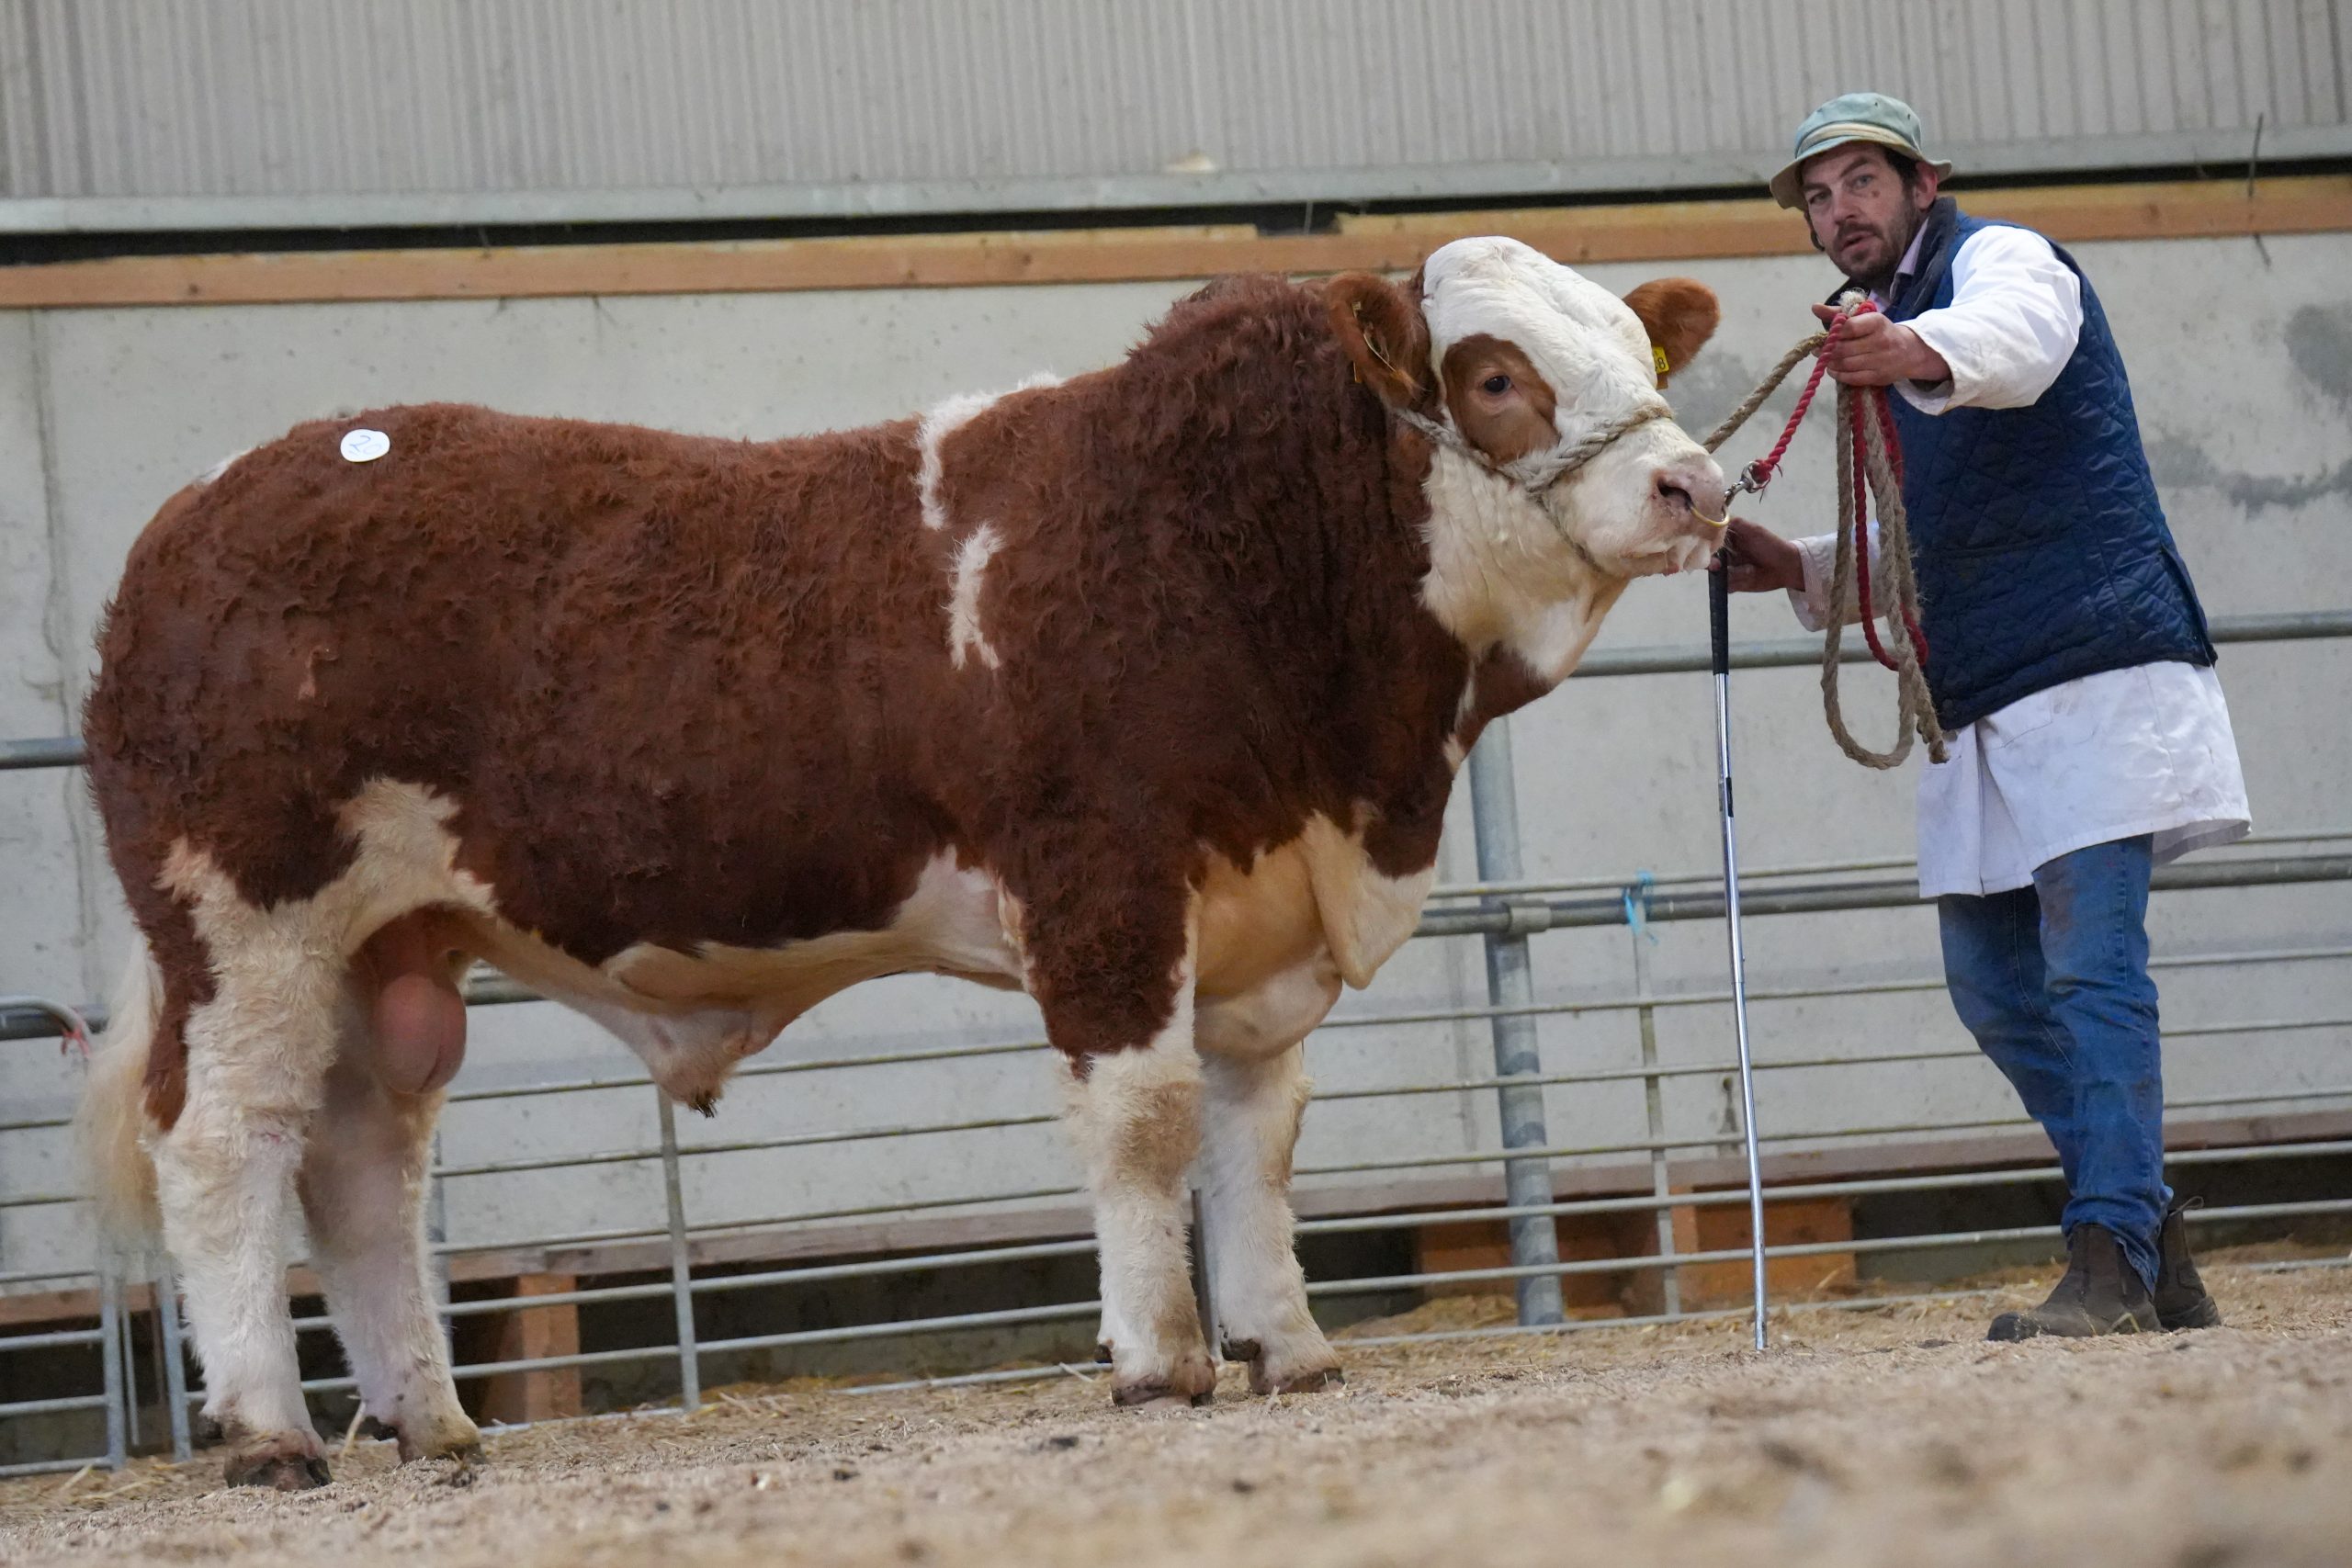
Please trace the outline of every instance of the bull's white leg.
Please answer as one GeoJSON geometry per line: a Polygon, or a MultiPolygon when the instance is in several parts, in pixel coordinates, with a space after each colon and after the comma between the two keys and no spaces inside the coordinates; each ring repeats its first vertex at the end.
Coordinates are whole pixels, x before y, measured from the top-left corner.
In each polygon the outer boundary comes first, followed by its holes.
{"type": "Polygon", "coordinates": [[[350,1010],[343,1049],[328,1078],[325,1109],[316,1121],[300,1175],[300,1190],[319,1274],[367,1415],[396,1434],[402,1461],[478,1451],[480,1433],[459,1404],[427,1269],[422,1222],[431,1137],[442,1096],[398,1094],[384,1087],[373,1068],[366,1022],[350,1010]]]}
{"type": "Polygon", "coordinates": [[[1108,1269],[1102,1272],[1100,1292],[1101,1306],[1097,1341],[1097,1359],[1107,1364],[1114,1360],[1114,1346],[1133,1337],[1125,1325],[1114,1296],[1114,1279],[1108,1269]]]}
{"type": "Polygon", "coordinates": [[[1188,1267],[1186,1173],[1200,1145],[1202,1065],[1193,1044],[1190,953],[1170,1019],[1148,1043],[1080,1057],[1066,1076],[1068,1120],[1092,1192],[1116,1404],[1136,1404],[1172,1396],[1201,1401],[1213,1392],[1216,1373],[1199,1319],[1188,1267]]]}
{"type": "Polygon", "coordinates": [[[1261,1393],[1317,1390],[1341,1380],[1338,1358],[1309,1312],[1303,1273],[1295,1255],[1289,1192],[1293,1155],[1309,1090],[1299,1043],[1267,1058],[1208,1055],[1204,1061],[1206,1099],[1203,1149],[1197,1171],[1203,1192],[1210,1285],[1225,1357],[1249,1364],[1252,1389],[1261,1393]]]}
{"type": "Polygon", "coordinates": [[[232,1445],[226,1469],[228,1481],[292,1489],[325,1483],[327,1468],[300,1390],[295,1339],[284,1283],[284,1236],[305,1143],[334,1055],[343,984],[340,958],[285,931],[261,929],[214,938],[214,995],[190,1012],[186,1030],[188,1067],[187,1103],[171,1130],[152,1141],[166,1243],[179,1268],[192,1337],[206,1373],[206,1414],[219,1422],[232,1445]]]}

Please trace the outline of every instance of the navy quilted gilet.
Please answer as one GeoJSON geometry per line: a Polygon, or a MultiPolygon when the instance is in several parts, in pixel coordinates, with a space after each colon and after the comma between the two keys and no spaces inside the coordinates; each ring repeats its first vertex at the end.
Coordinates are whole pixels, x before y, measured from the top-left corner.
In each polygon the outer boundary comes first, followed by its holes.
{"type": "MultiPolygon", "coordinates": [[[[2170,533],[2146,462],[2124,367],[2095,290],[2064,248],[2052,247],[2081,281],[2083,323],[2076,349],[2055,382],[2032,406],[1998,410],[1954,409],[1931,416],[1891,397],[1905,463],[1904,489],[1929,654],[1926,671],[1940,720],[1948,729],[1964,726],[2030,694],[2092,673],[2157,661],[2215,662],[2204,615],[2170,533]]],[[[1930,212],[1920,268],[1894,300],[1890,314],[1899,321],[1951,303],[1953,254],[1989,221],[1962,215],[1946,197],[1930,212]]]]}

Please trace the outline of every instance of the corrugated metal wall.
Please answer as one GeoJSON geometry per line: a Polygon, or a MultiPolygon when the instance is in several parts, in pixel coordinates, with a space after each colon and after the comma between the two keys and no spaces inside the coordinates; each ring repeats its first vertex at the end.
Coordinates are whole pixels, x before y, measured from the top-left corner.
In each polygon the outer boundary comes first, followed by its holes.
{"type": "Polygon", "coordinates": [[[1822,96],[1866,84],[1904,94],[1980,172],[2245,157],[2258,118],[2272,154],[2346,153],[2352,27],[2332,0],[0,0],[0,186],[17,229],[284,220],[291,198],[324,222],[1049,208],[1709,185],[1753,178],[1774,162],[1794,120],[1822,96]]]}

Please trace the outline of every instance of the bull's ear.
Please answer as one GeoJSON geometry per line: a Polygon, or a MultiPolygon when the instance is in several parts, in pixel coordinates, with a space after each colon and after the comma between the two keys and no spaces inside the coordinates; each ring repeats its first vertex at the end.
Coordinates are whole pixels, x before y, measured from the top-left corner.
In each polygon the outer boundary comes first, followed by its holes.
{"type": "Polygon", "coordinates": [[[1659,385],[1665,385],[1668,375],[1682,368],[1718,328],[1721,311],[1717,297],[1707,286],[1689,277],[1672,277],[1649,281],[1634,288],[1623,299],[1644,324],[1656,356],[1659,385]]]}
{"type": "Polygon", "coordinates": [[[1435,381],[1429,364],[1431,339],[1420,309],[1418,278],[1410,293],[1372,273],[1351,272],[1332,276],[1323,285],[1330,322],[1354,367],[1356,377],[1391,406],[1411,408],[1428,400],[1435,381]]]}

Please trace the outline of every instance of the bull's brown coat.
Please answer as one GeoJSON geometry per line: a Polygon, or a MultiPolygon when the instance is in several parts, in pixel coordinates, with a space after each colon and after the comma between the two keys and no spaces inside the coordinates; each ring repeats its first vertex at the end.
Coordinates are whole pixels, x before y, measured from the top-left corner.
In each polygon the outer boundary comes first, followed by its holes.
{"type": "MultiPolygon", "coordinates": [[[[1183,941],[1184,892],[1214,852],[1243,866],[1317,813],[1361,830],[1374,866],[1400,876],[1433,861],[1469,656],[1420,603],[1427,444],[1392,424],[1327,301],[1402,297],[1368,278],[1324,290],[1244,276],[1185,299],[1123,364],[1009,396],[946,435],[941,498],[956,528],[924,526],[915,422],[760,444],[425,405],[305,424],[172,499],[135,546],[107,624],[85,728],[111,855],[163,973],[165,998],[147,1078],[150,1114],[169,1127],[185,1094],[181,1023],[212,984],[187,912],[158,882],[175,840],[198,848],[256,905],[310,897],[350,861],[337,811],[372,778],[414,783],[454,801],[461,865],[491,886],[505,920],[592,965],[633,944],[763,946],[886,924],[934,854],[986,863],[1020,901],[1032,983],[1056,1044],[1075,1055],[1141,1043],[1166,1016],[1183,941]],[[950,662],[945,591],[961,535],[984,521],[1002,536],[978,603],[998,667],[950,662]],[[354,425],[386,432],[390,454],[353,464],[336,447],[354,425]]],[[[1408,324],[1370,322],[1376,369],[1402,361],[1394,400],[1426,401],[1436,390],[1414,351],[1408,324]]],[[[1538,694],[1522,670],[1484,673],[1473,726],[1538,694]]]]}

